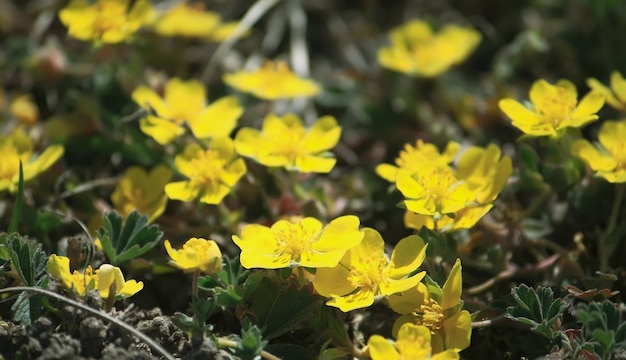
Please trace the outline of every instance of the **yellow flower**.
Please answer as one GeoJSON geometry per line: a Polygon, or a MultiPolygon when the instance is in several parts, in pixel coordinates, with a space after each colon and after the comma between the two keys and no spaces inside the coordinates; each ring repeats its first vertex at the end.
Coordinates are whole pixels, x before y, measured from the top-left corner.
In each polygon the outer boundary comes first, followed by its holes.
{"type": "Polygon", "coordinates": [[[337,160],[329,157],[327,151],[333,148],[339,141],[341,134],[341,128],[332,116],[324,116],[314,123],[309,129],[305,129],[299,117],[294,114],[288,114],[281,118],[270,113],[265,119],[261,131],[250,128],[243,128],[237,134],[235,140],[236,150],[240,155],[252,158],[264,165],[272,167],[284,167],[288,170],[306,173],[330,173],[337,160]]]}
{"type": "Polygon", "coordinates": [[[576,156],[582,159],[600,176],[612,183],[621,183],[626,182],[626,119],[619,121],[605,121],[602,125],[598,136],[601,147],[600,149],[596,148],[590,142],[581,139],[574,142],[571,148],[571,153],[576,156]]]}
{"type": "Polygon", "coordinates": [[[221,270],[222,260],[222,254],[216,242],[212,240],[208,240],[201,238],[190,238],[183,246],[181,250],[174,250],[168,240],[165,240],[164,244],[167,252],[171,259],[173,264],[182,270],[189,271],[199,270],[209,275],[215,274],[221,270]]]}
{"type": "Polygon", "coordinates": [[[172,200],[190,201],[199,197],[201,202],[212,204],[219,204],[224,197],[229,193],[231,189],[246,172],[245,160],[236,157],[232,140],[226,137],[213,138],[209,148],[205,150],[195,143],[187,146],[183,153],[175,157],[175,165],[178,171],[190,180],[168,183],[165,187],[165,193],[172,200]]]}
{"type": "Polygon", "coordinates": [[[17,119],[20,123],[31,126],[36,124],[39,120],[39,111],[37,105],[33,101],[31,95],[22,95],[12,100],[10,107],[10,111],[12,116],[17,119]]]}
{"type": "Polygon", "coordinates": [[[429,24],[421,20],[414,20],[391,30],[391,46],[379,49],[378,60],[383,67],[410,75],[429,77],[435,77],[446,71],[451,67],[465,60],[474,50],[481,41],[481,34],[474,29],[451,25],[445,26],[435,35],[429,24]]]}
{"type": "Polygon", "coordinates": [[[98,42],[109,43],[118,43],[123,41],[138,30],[146,20],[151,8],[148,0],[97,0],[93,4],[87,0],[72,0],[66,7],[59,12],[59,17],[62,23],[67,26],[69,35],[82,40],[94,40],[98,42]]]}
{"type": "Polygon", "coordinates": [[[424,271],[410,277],[406,277],[421,265],[425,257],[426,246],[420,237],[413,235],[402,239],[395,247],[390,259],[384,254],[384,241],[381,236],[375,229],[365,228],[363,240],[356,246],[347,251],[337,266],[330,268],[317,268],[313,284],[315,289],[320,295],[333,298],[325,304],[337,307],[342,311],[346,312],[356,309],[367,307],[373,304],[375,297],[386,296],[413,288],[418,284],[425,275],[424,271]]]}
{"type": "Polygon", "coordinates": [[[149,221],[153,221],[163,213],[167,204],[167,197],[164,192],[164,186],[172,179],[172,173],[170,169],[163,165],[159,165],[148,172],[143,168],[136,166],[131,167],[127,169],[123,177],[116,187],[111,197],[115,209],[125,217],[134,210],[149,216],[149,221]]]}
{"type": "Polygon", "coordinates": [[[449,142],[445,148],[444,153],[440,153],[436,146],[429,143],[425,143],[421,140],[417,140],[415,147],[409,144],[405,144],[404,150],[400,151],[398,158],[395,159],[396,166],[384,163],[377,166],[375,171],[381,177],[390,182],[395,182],[397,173],[401,169],[406,169],[410,173],[414,173],[423,168],[426,163],[436,166],[446,166],[453,161],[460,148],[460,144],[453,142],[449,142]]]}
{"type": "Polygon", "coordinates": [[[433,355],[431,353],[431,333],[427,327],[406,323],[399,329],[397,338],[394,345],[378,334],[371,336],[368,343],[369,354],[373,360],[454,360],[459,359],[458,351],[450,350],[433,355]]]}
{"type": "Polygon", "coordinates": [[[240,91],[250,93],[259,98],[270,100],[274,100],[284,98],[309,97],[317,95],[321,90],[317,83],[311,80],[300,78],[289,69],[286,63],[279,61],[273,62],[267,60],[263,67],[253,71],[242,71],[234,73],[225,74],[223,79],[226,84],[240,91]]]}
{"type": "MultiPolygon", "coordinates": [[[[232,23],[222,24],[220,14],[214,12],[205,10],[203,4],[199,3],[192,4],[182,3],[171,8],[156,21],[153,26],[155,32],[160,35],[169,37],[176,36],[199,38],[216,41],[224,40],[234,28],[232,23]]],[[[234,27],[238,24],[234,22],[234,27]]]]}
{"type": "Polygon", "coordinates": [[[508,98],[500,100],[499,107],[512,120],[512,124],[528,135],[535,136],[542,136],[549,135],[557,138],[569,127],[578,128],[598,118],[596,114],[604,104],[605,96],[603,92],[598,90],[592,90],[578,102],[576,88],[569,80],[559,80],[555,86],[542,79],[536,81],[532,86],[529,94],[533,109],[529,109],[514,99],[508,98]]]}
{"type": "Polygon", "coordinates": [[[106,299],[110,296],[109,292],[113,284],[115,284],[115,294],[116,298],[121,297],[126,298],[132,296],[143,288],[143,283],[132,280],[125,281],[120,268],[107,264],[101,265],[99,269],[93,271],[91,266],[86,267],[84,274],[75,270],[72,274],[70,271],[70,261],[68,257],[60,256],[53,254],[49,258],[47,264],[47,270],[66,289],[75,291],[78,296],[83,297],[90,290],[98,290],[101,298],[106,299]]]}
{"type": "Polygon", "coordinates": [[[159,96],[155,91],[146,86],[141,86],[134,90],[131,96],[138,105],[149,111],[154,111],[157,115],[148,115],[140,120],[140,127],[143,132],[151,137],[160,144],[167,144],[185,132],[184,124],[188,125],[196,138],[201,139],[213,137],[221,137],[230,135],[243,111],[235,97],[231,96],[221,98],[207,106],[205,99],[206,95],[204,86],[197,80],[183,81],[178,78],[173,78],[166,84],[163,97],[159,96]]]}
{"type": "Polygon", "coordinates": [[[232,239],[241,250],[240,262],[244,268],[259,268],[274,269],[299,266],[315,268],[336,266],[346,251],[359,243],[365,234],[359,230],[359,218],[350,215],[337,218],[325,226],[317,219],[310,217],[276,221],[270,228],[255,224],[245,226],[242,230],[241,238],[233,235],[232,239]]]}
{"type": "Polygon", "coordinates": [[[64,151],[63,146],[55,145],[49,147],[36,158],[33,154],[33,144],[26,134],[19,129],[10,135],[0,135],[0,191],[9,190],[11,193],[17,191],[19,179],[19,164],[21,159],[23,170],[23,178],[25,182],[32,179],[49,168],[63,155],[64,151]]]}
{"type": "Polygon", "coordinates": [[[610,88],[604,85],[594,78],[587,79],[587,85],[592,89],[602,92],[606,97],[606,103],[618,110],[626,112],[626,80],[619,71],[613,71],[610,76],[610,88]]]}
{"type": "Polygon", "coordinates": [[[445,350],[455,350],[460,351],[470,346],[471,332],[471,316],[467,310],[461,310],[463,305],[460,298],[462,291],[462,267],[459,259],[457,259],[442,289],[435,289],[430,292],[426,286],[422,283],[400,294],[391,295],[388,299],[389,305],[395,311],[403,315],[394,323],[394,333],[399,333],[399,329],[406,323],[411,323],[428,328],[432,334],[431,344],[433,353],[439,353],[445,350]]]}

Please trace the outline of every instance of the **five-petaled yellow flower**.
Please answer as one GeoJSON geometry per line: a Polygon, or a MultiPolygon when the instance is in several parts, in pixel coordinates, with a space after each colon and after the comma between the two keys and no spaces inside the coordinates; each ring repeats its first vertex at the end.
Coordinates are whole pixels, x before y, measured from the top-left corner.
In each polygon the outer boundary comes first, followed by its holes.
{"type": "Polygon", "coordinates": [[[290,171],[297,171],[303,173],[329,173],[336,163],[336,159],[330,157],[328,150],[332,149],[339,141],[341,134],[341,129],[333,116],[323,116],[307,130],[298,116],[294,114],[287,114],[281,118],[270,113],[264,120],[261,131],[251,128],[242,128],[237,134],[235,140],[236,151],[241,155],[252,158],[264,165],[271,167],[283,167],[290,171]]]}
{"type": "Polygon", "coordinates": [[[423,326],[406,323],[399,329],[397,338],[394,344],[379,335],[375,335],[371,336],[368,342],[368,350],[372,360],[456,360],[460,358],[458,352],[454,350],[447,350],[434,355],[431,352],[431,333],[429,329],[423,326]]]}
{"type": "Polygon", "coordinates": [[[306,97],[316,96],[321,90],[318,84],[312,80],[301,78],[294,74],[289,68],[286,63],[279,61],[273,62],[267,60],[263,67],[252,71],[241,71],[234,73],[225,74],[223,78],[224,82],[230,86],[240,91],[249,93],[261,99],[272,100],[287,98],[306,97]]]}
{"type": "Polygon", "coordinates": [[[165,240],[164,244],[167,252],[171,259],[173,264],[184,271],[193,271],[198,270],[209,275],[215,274],[221,270],[222,262],[222,254],[216,242],[212,240],[208,240],[201,238],[190,238],[183,246],[183,248],[178,250],[173,249],[169,241],[165,240]]]}
{"type": "Polygon", "coordinates": [[[221,41],[228,37],[238,24],[236,22],[228,23],[222,23],[220,15],[215,12],[205,10],[203,4],[199,3],[189,4],[183,3],[174,6],[157,19],[153,26],[155,32],[163,36],[178,36],[204,39],[214,41],[221,41]]]}
{"type": "Polygon", "coordinates": [[[360,222],[356,216],[349,215],[336,218],[325,226],[317,219],[310,217],[285,220],[279,220],[269,228],[265,226],[254,224],[245,226],[242,230],[241,237],[233,236],[232,239],[241,250],[240,260],[243,267],[248,268],[259,268],[274,269],[299,266],[314,268],[332,267],[336,266],[345,253],[360,242],[364,235],[359,229],[360,222]]]}
{"type": "Polygon", "coordinates": [[[474,50],[481,41],[481,34],[474,29],[455,25],[444,26],[439,32],[435,34],[429,24],[422,20],[414,20],[391,30],[391,46],[379,49],[378,60],[383,67],[410,75],[428,77],[435,77],[446,71],[451,67],[465,60],[474,50]]]}
{"type": "Polygon", "coordinates": [[[97,42],[110,43],[119,43],[123,41],[138,30],[146,21],[151,9],[149,0],[97,0],[93,3],[87,0],[72,0],[66,7],[59,12],[59,17],[62,23],[67,26],[69,35],[82,40],[93,40],[97,42]]]}
{"type": "Polygon", "coordinates": [[[463,303],[460,298],[462,291],[462,267],[459,259],[457,259],[442,289],[432,289],[430,293],[428,288],[422,283],[400,294],[391,295],[388,299],[389,305],[395,311],[403,315],[397,319],[394,325],[394,334],[406,323],[410,323],[427,327],[432,335],[432,349],[434,354],[447,350],[456,350],[460,351],[470,346],[471,332],[471,316],[467,310],[462,310],[463,303]]]}
{"type": "Polygon", "coordinates": [[[106,299],[111,296],[110,289],[114,283],[115,298],[126,298],[135,294],[143,288],[143,282],[132,280],[125,281],[124,277],[119,267],[108,264],[101,265],[99,269],[93,271],[89,265],[82,274],[78,271],[70,272],[70,261],[68,257],[60,256],[53,254],[49,258],[47,264],[47,270],[65,289],[72,290],[79,296],[83,297],[89,290],[98,290],[100,297],[106,299]]]}
{"type": "MultiPolygon", "coordinates": [[[[431,229],[437,228],[441,231],[447,231],[472,228],[493,206],[493,202],[502,190],[512,172],[512,162],[508,156],[501,157],[501,150],[496,144],[490,144],[487,148],[477,147],[470,147],[461,156],[454,174],[455,178],[464,183],[464,188],[468,194],[466,206],[454,212],[454,216],[441,216],[435,217],[431,215],[417,212],[407,211],[404,218],[405,224],[408,228],[420,229],[425,226],[431,229]]],[[[417,164],[425,168],[424,162],[417,164]]]]}
{"type": "Polygon", "coordinates": [[[232,188],[246,172],[245,160],[236,157],[232,140],[226,137],[213,138],[208,149],[204,149],[197,144],[191,144],[187,146],[182,154],[176,156],[175,161],[176,169],[190,180],[168,183],[165,187],[165,193],[172,200],[190,201],[197,198],[202,202],[210,204],[219,204],[232,188]]]}
{"type": "Polygon", "coordinates": [[[621,111],[626,112],[626,80],[619,71],[613,71],[610,76],[610,88],[604,85],[594,78],[587,79],[587,85],[592,89],[602,92],[606,97],[606,103],[616,109],[621,111]]]}
{"type": "Polygon", "coordinates": [[[529,109],[514,99],[508,98],[500,100],[499,107],[512,120],[512,124],[529,136],[545,136],[560,137],[568,127],[578,128],[599,118],[596,114],[604,105],[605,95],[602,91],[592,90],[578,102],[577,88],[569,80],[560,80],[554,85],[542,79],[536,81],[532,86],[529,94],[533,109],[529,109]]]}
{"type": "Polygon", "coordinates": [[[410,173],[414,173],[423,168],[423,164],[426,162],[435,166],[446,166],[453,161],[460,148],[460,144],[452,141],[448,143],[443,153],[440,153],[436,146],[429,143],[425,143],[421,140],[417,140],[415,147],[410,144],[405,144],[404,149],[400,151],[398,158],[395,159],[396,166],[384,163],[377,166],[375,171],[381,177],[390,182],[396,182],[397,172],[401,169],[406,169],[410,173]]]}
{"type": "Polygon", "coordinates": [[[582,159],[600,176],[612,183],[622,183],[626,182],[626,119],[619,121],[605,121],[602,125],[598,136],[601,148],[596,147],[586,140],[581,139],[574,142],[571,148],[572,154],[582,159]]]}
{"type": "Polygon", "coordinates": [[[60,145],[54,145],[50,146],[36,158],[33,154],[33,145],[29,137],[22,130],[17,130],[9,135],[0,135],[0,192],[6,190],[13,192],[17,191],[19,179],[19,163],[22,162],[23,174],[24,182],[29,181],[52,166],[64,153],[64,148],[60,145]]]}
{"type": "Polygon", "coordinates": [[[166,84],[163,98],[148,86],[141,86],[133,91],[132,98],[138,105],[147,110],[156,112],[140,119],[140,127],[143,132],[151,137],[160,144],[167,144],[185,132],[185,124],[189,126],[195,137],[199,139],[229,136],[236,125],[238,119],[243,112],[235,97],[231,96],[221,98],[207,106],[205,87],[197,80],[184,81],[178,78],[173,78],[166,84]]]}
{"type": "Polygon", "coordinates": [[[346,312],[372,305],[376,297],[387,296],[416,287],[425,275],[424,271],[409,277],[408,275],[420,266],[425,258],[426,246],[421,238],[415,235],[404,238],[396,245],[390,258],[387,257],[384,251],[384,241],[381,236],[375,229],[365,228],[363,240],[356,246],[347,251],[337,266],[330,268],[317,268],[313,282],[314,288],[320,295],[332,298],[325,304],[337,307],[342,311],[346,312]]]}
{"type": "Polygon", "coordinates": [[[138,166],[134,166],[127,169],[123,177],[116,187],[111,197],[115,209],[125,217],[131,212],[135,210],[142,214],[148,215],[149,221],[153,221],[163,213],[167,204],[167,197],[164,192],[164,186],[172,179],[172,171],[167,167],[163,165],[158,165],[149,172],[138,166]]]}

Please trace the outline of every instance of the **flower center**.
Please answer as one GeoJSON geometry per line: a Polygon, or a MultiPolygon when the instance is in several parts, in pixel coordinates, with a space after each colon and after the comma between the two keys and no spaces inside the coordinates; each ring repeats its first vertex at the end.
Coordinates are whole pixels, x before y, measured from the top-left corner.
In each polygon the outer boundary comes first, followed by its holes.
{"type": "Polygon", "coordinates": [[[97,4],[97,13],[94,26],[100,34],[112,29],[116,29],[123,28],[126,22],[127,5],[119,1],[101,0],[97,4]]]}
{"type": "Polygon", "coordinates": [[[536,111],[543,116],[543,122],[550,125],[555,129],[558,129],[562,123],[569,121],[571,115],[576,107],[577,101],[575,94],[569,93],[562,87],[557,87],[557,93],[552,95],[546,96],[535,104],[536,111]]]}
{"type": "Polygon", "coordinates": [[[303,150],[301,146],[301,140],[304,138],[305,132],[304,128],[300,126],[294,126],[289,128],[287,132],[282,133],[278,136],[271,137],[275,140],[273,153],[284,156],[291,162],[289,163],[294,163],[297,157],[302,154],[303,150]]]}
{"type": "Polygon", "coordinates": [[[389,274],[393,267],[393,266],[386,257],[382,256],[371,255],[369,258],[360,258],[357,264],[353,264],[353,268],[350,273],[348,279],[354,287],[357,287],[374,293],[374,294],[378,293],[380,284],[384,283],[389,281],[389,274]]]}
{"type": "Polygon", "coordinates": [[[421,325],[425,326],[430,329],[432,334],[434,334],[442,328],[445,317],[443,313],[443,309],[441,307],[437,302],[430,298],[425,304],[423,304],[412,313],[417,317],[416,321],[416,325],[421,325]]]}
{"type": "Polygon", "coordinates": [[[459,183],[459,181],[448,167],[435,167],[427,174],[417,176],[417,181],[424,190],[427,198],[431,199],[436,205],[438,210],[441,206],[442,202],[446,200],[454,189],[459,183]]]}
{"type": "Polygon", "coordinates": [[[216,150],[208,150],[204,151],[200,151],[196,154],[196,158],[191,161],[192,166],[197,170],[190,179],[192,183],[200,184],[217,185],[221,179],[221,175],[224,169],[226,162],[216,150]]]}
{"type": "Polygon", "coordinates": [[[124,195],[128,200],[123,204],[123,208],[124,216],[128,216],[132,210],[136,209],[139,213],[143,214],[147,214],[147,205],[146,207],[143,191],[142,189],[138,188],[129,187],[124,190],[124,195]]]}
{"type": "Polygon", "coordinates": [[[612,156],[617,162],[616,170],[626,170],[626,141],[617,144],[607,149],[612,156]]]}
{"type": "Polygon", "coordinates": [[[286,254],[290,256],[293,262],[299,262],[302,254],[310,252],[313,245],[317,240],[320,235],[311,229],[307,229],[299,222],[288,224],[287,228],[278,230],[275,234],[281,254],[286,254]]]}
{"type": "Polygon", "coordinates": [[[414,334],[410,334],[409,336],[396,340],[396,346],[399,351],[401,355],[401,360],[425,359],[429,358],[432,350],[430,340],[422,336],[417,336],[414,334]]]}
{"type": "Polygon", "coordinates": [[[92,267],[88,266],[82,274],[76,270],[71,274],[71,279],[72,285],[78,295],[84,296],[88,290],[97,289],[99,280],[99,270],[93,271],[92,267]]]}

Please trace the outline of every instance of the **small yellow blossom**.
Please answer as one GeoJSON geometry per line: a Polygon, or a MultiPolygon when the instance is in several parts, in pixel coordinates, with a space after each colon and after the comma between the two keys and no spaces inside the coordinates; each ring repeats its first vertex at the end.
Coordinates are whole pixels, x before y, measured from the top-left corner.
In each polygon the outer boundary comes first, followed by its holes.
{"type": "Polygon", "coordinates": [[[11,115],[21,123],[25,125],[31,126],[36,124],[39,120],[39,110],[37,106],[33,101],[31,95],[21,95],[11,101],[10,107],[10,111],[11,115]]]}
{"type": "Polygon", "coordinates": [[[409,277],[407,276],[420,266],[425,258],[426,246],[421,238],[415,235],[404,238],[396,245],[390,259],[384,253],[384,241],[381,236],[375,229],[365,228],[363,240],[356,246],[347,251],[337,266],[330,268],[317,268],[313,284],[315,289],[320,295],[333,298],[325,304],[337,307],[342,311],[346,312],[372,305],[376,297],[387,296],[413,288],[420,282],[425,275],[424,271],[409,277]]]}
{"type": "Polygon", "coordinates": [[[56,144],[49,147],[36,158],[33,154],[33,145],[30,139],[23,131],[18,130],[9,135],[0,135],[0,176],[0,192],[6,190],[13,192],[17,191],[19,179],[19,163],[22,162],[23,170],[23,178],[25,182],[32,179],[45,171],[49,168],[64,154],[64,147],[56,144]]]}
{"type": "Polygon", "coordinates": [[[447,231],[471,228],[492,208],[492,204],[504,187],[512,171],[512,162],[508,156],[501,157],[501,150],[496,144],[490,144],[487,148],[477,147],[470,147],[461,155],[457,168],[454,172],[454,177],[463,183],[468,196],[466,206],[454,212],[454,216],[440,216],[436,219],[431,215],[420,212],[407,211],[404,218],[405,226],[419,230],[423,225],[431,229],[437,228],[441,231],[447,231]]]}
{"type": "Polygon", "coordinates": [[[111,197],[115,209],[126,218],[134,209],[143,214],[148,215],[149,221],[153,221],[163,213],[167,204],[167,197],[164,192],[164,186],[172,179],[172,171],[167,167],[163,165],[159,165],[148,172],[143,168],[136,166],[131,167],[127,169],[123,177],[116,187],[111,197]]]}
{"type": "Polygon", "coordinates": [[[308,129],[305,129],[299,117],[294,114],[287,114],[281,118],[270,113],[265,119],[261,131],[251,128],[243,128],[237,134],[235,140],[236,151],[241,155],[252,158],[264,165],[271,167],[284,167],[290,171],[296,171],[304,173],[329,173],[336,163],[336,159],[330,157],[327,151],[333,148],[339,141],[341,134],[341,129],[333,116],[323,116],[308,129]]]}
{"type": "Polygon", "coordinates": [[[178,78],[173,78],[166,84],[163,98],[148,86],[141,86],[134,90],[131,96],[138,105],[149,111],[154,111],[157,115],[148,115],[140,120],[140,127],[143,132],[151,137],[160,144],[167,144],[185,132],[184,124],[188,125],[195,137],[199,139],[229,136],[236,125],[238,119],[243,112],[235,97],[231,96],[221,98],[207,106],[205,87],[197,80],[184,81],[178,78]]]}
{"type": "Polygon", "coordinates": [[[471,54],[481,41],[481,34],[474,29],[452,25],[444,26],[436,35],[429,24],[422,20],[414,20],[391,30],[391,46],[379,49],[378,60],[383,67],[410,75],[428,77],[435,77],[446,71],[451,67],[463,61],[471,54]]]}
{"type": "Polygon", "coordinates": [[[448,350],[432,356],[431,349],[431,333],[427,327],[406,323],[399,329],[397,338],[394,345],[380,335],[375,335],[371,336],[368,342],[368,349],[372,360],[456,360],[460,358],[458,352],[454,350],[448,350]]]}
{"type": "Polygon", "coordinates": [[[463,305],[461,300],[462,286],[462,267],[459,259],[457,259],[442,289],[430,292],[424,283],[420,283],[415,287],[401,293],[390,296],[388,300],[390,307],[395,311],[402,315],[394,325],[394,333],[399,333],[399,329],[406,323],[411,323],[428,328],[432,336],[431,344],[433,353],[439,353],[445,350],[453,350],[460,351],[470,346],[471,332],[471,316],[467,310],[461,310],[463,305]]]}
{"type": "Polygon", "coordinates": [[[173,264],[179,268],[186,271],[192,271],[199,270],[204,273],[210,275],[217,273],[221,270],[222,262],[222,254],[219,247],[215,241],[201,238],[191,238],[184,244],[182,249],[174,250],[168,240],[165,240],[164,244],[167,252],[171,259],[173,264]]]}
{"type": "Polygon", "coordinates": [[[66,7],[59,12],[59,17],[62,23],[67,26],[69,35],[82,40],[92,40],[97,42],[110,43],[119,43],[125,40],[142,26],[146,20],[151,8],[149,0],[97,0],[93,3],[87,0],[72,0],[66,7]]]}
{"type": "Polygon", "coordinates": [[[176,36],[205,39],[215,41],[220,41],[226,38],[238,23],[222,23],[220,15],[215,12],[205,10],[203,4],[199,3],[189,4],[185,3],[181,3],[172,7],[160,17],[156,21],[153,25],[154,31],[160,35],[169,37],[176,36]]]}
{"type": "Polygon", "coordinates": [[[508,98],[500,100],[499,107],[512,120],[512,124],[526,134],[532,136],[545,136],[560,137],[568,127],[579,128],[592,121],[598,119],[597,112],[604,106],[605,94],[599,90],[592,90],[578,102],[577,88],[569,80],[560,80],[554,85],[542,79],[537,81],[532,85],[529,95],[533,108],[529,109],[514,99],[508,98]]]}
{"type": "Polygon", "coordinates": [[[364,236],[363,232],[359,230],[359,219],[355,216],[348,215],[335,219],[325,226],[317,219],[310,217],[287,220],[279,220],[269,228],[265,226],[255,224],[247,225],[242,229],[241,238],[237,236],[231,237],[236,245],[241,248],[240,262],[244,268],[259,268],[274,269],[299,266],[314,268],[331,267],[336,266],[347,250],[358,244],[364,236]]]}
{"type": "Polygon", "coordinates": [[[621,111],[626,112],[626,80],[619,71],[613,71],[610,76],[610,88],[604,85],[594,78],[587,79],[587,85],[592,89],[602,92],[606,97],[606,103],[616,109],[621,111]]]}
{"type": "Polygon", "coordinates": [[[109,292],[113,284],[114,284],[116,298],[126,298],[135,294],[143,288],[143,283],[132,280],[125,281],[125,280],[120,268],[107,264],[101,265],[99,269],[93,271],[89,265],[83,273],[76,271],[70,273],[70,261],[68,257],[60,256],[53,254],[49,258],[47,264],[47,269],[51,276],[59,281],[64,288],[75,291],[78,296],[83,297],[89,290],[98,290],[101,298],[106,299],[110,296],[109,292]]]}
{"type": "Polygon", "coordinates": [[[312,80],[300,78],[291,71],[286,63],[279,61],[273,62],[268,60],[263,67],[253,71],[242,71],[234,73],[225,74],[223,79],[226,84],[240,91],[250,93],[259,98],[269,100],[273,100],[285,98],[308,97],[316,96],[321,90],[318,84],[312,80]]]}
{"type": "Polygon", "coordinates": [[[396,166],[384,163],[380,164],[376,167],[376,173],[389,182],[395,182],[397,173],[401,169],[406,169],[410,173],[414,173],[423,168],[425,163],[431,164],[434,166],[446,166],[453,161],[460,148],[460,144],[453,142],[448,143],[443,153],[440,153],[436,146],[429,143],[425,143],[421,140],[417,140],[415,147],[409,144],[405,144],[404,149],[400,151],[398,158],[395,159],[396,166]]]}
{"type": "Polygon", "coordinates": [[[178,171],[190,180],[168,183],[165,187],[165,193],[172,200],[190,201],[197,198],[202,202],[210,204],[219,204],[232,188],[246,172],[245,160],[236,157],[232,140],[226,137],[212,139],[209,148],[205,150],[195,143],[187,146],[183,153],[175,157],[175,166],[178,171]]]}
{"type": "Polygon", "coordinates": [[[589,142],[583,139],[575,141],[571,148],[572,154],[584,160],[597,174],[612,183],[622,183],[626,182],[626,119],[619,121],[606,121],[602,124],[598,138],[602,148],[597,148],[589,142]]]}

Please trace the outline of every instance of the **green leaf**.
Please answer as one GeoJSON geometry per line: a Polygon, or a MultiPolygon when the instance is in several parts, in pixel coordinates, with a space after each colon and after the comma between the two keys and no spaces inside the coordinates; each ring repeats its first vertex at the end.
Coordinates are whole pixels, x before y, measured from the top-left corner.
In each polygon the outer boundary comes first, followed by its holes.
{"type": "Polygon", "coordinates": [[[260,355],[261,352],[267,344],[267,341],[263,339],[261,331],[257,326],[252,324],[248,318],[244,318],[242,325],[241,337],[235,339],[237,346],[234,350],[236,355],[243,360],[250,360],[257,359],[260,355]]]}
{"type": "Polygon", "coordinates": [[[550,339],[554,339],[559,336],[557,331],[553,330],[555,322],[561,318],[566,306],[560,299],[554,300],[554,295],[552,289],[545,287],[539,287],[535,290],[523,284],[512,289],[512,295],[517,305],[508,307],[506,317],[531,326],[532,330],[550,339]]]}
{"type": "Polygon", "coordinates": [[[19,173],[18,188],[17,197],[14,206],[13,211],[8,229],[8,233],[12,233],[17,231],[18,226],[20,219],[23,206],[24,190],[24,184],[22,163],[20,159],[19,166],[19,173]]]}
{"type": "Polygon", "coordinates": [[[437,303],[441,304],[443,300],[443,291],[439,284],[435,281],[428,275],[424,276],[424,281],[429,294],[437,303]]]}
{"type": "Polygon", "coordinates": [[[271,339],[286,333],[294,329],[302,322],[318,313],[322,303],[318,297],[312,295],[311,291],[307,288],[298,289],[294,287],[290,287],[285,290],[278,293],[262,326],[264,329],[265,338],[271,339]]]}
{"type": "Polygon", "coordinates": [[[124,223],[121,215],[114,211],[109,212],[104,215],[103,221],[103,225],[98,232],[104,251],[112,264],[117,265],[122,262],[136,258],[146,253],[158,244],[163,234],[159,229],[157,225],[148,225],[148,216],[139,214],[135,209],[128,216],[124,223]]]}

